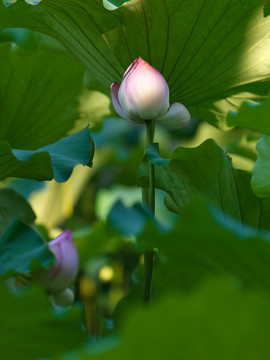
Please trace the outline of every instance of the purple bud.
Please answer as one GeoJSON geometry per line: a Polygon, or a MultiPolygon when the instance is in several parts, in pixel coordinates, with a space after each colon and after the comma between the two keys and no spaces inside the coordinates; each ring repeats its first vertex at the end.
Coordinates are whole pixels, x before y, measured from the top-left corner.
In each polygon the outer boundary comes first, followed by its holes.
{"type": "Polygon", "coordinates": [[[58,293],[64,291],[70,284],[74,279],[77,273],[78,269],[78,255],[77,250],[74,244],[71,233],[69,229],[68,229],[63,232],[56,238],[48,243],[48,248],[54,255],[56,259],[56,263],[51,267],[47,270],[42,270],[38,277],[45,284],[46,290],[50,293],[58,293]]]}
{"type": "Polygon", "coordinates": [[[118,115],[134,123],[144,123],[145,120],[155,120],[167,126],[174,128],[180,128],[185,126],[190,119],[190,115],[186,108],[181,103],[175,103],[170,108],[169,101],[169,90],[168,85],[162,74],[139,57],[129,66],[124,75],[121,84],[114,82],[111,86],[111,94],[114,107],[118,115]]]}

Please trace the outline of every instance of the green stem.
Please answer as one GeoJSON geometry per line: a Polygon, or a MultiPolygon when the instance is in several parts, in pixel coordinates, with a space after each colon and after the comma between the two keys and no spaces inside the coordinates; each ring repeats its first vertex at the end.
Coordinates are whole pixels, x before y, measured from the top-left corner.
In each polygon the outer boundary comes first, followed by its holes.
{"type": "MultiPolygon", "coordinates": [[[[151,292],[152,275],[153,267],[153,257],[154,253],[152,249],[152,251],[148,251],[144,253],[144,262],[145,274],[144,297],[144,304],[150,304],[151,292]]],[[[152,212],[154,215],[155,211],[155,173],[154,164],[149,162],[149,189],[143,189],[143,200],[152,212]]],[[[147,144],[153,143],[154,139],[154,123],[151,119],[146,121],[147,137],[147,144]]]]}

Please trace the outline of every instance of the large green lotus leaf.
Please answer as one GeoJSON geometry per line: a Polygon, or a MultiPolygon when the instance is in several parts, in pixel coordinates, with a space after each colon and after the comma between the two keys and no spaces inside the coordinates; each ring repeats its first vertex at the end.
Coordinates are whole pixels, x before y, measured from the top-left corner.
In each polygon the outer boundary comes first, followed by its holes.
{"type": "MultiPolygon", "coordinates": [[[[215,279],[211,278],[197,289],[187,294],[179,294],[169,293],[163,299],[151,304],[150,308],[136,307],[131,308],[129,312],[125,314],[124,322],[119,332],[120,338],[115,344],[108,338],[106,342],[104,340],[87,350],[82,350],[77,353],[77,358],[83,360],[125,360],[127,356],[131,360],[141,359],[146,360],[150,358],[157,360],[172,359],[229,360],[237,360],[241,358],[249,360],[266,360],[270,352],[270,347],[268,339],[270,314],[269,305],[269,295],[262,292],[243,293],[230,279],[215,279]],[[107,342],[109,349],[104,348],[107,342]]],[[[64,356],[55,359],[67,359],[64,356]]]]}
{"type": "MultiPolygon", "coordinates": [[[[218,100],[235,94],[239,87],[266,79],[269,75],[269,19],[263,17],[263,6],[266,1],[252,0],[226,0],[218,2],[214,0],[192,0],[188,1],[170,0],[137,0],[129,2],[114,11],[110,11],[104,8],[102,0],[87,1],[83,0],[47,0],[41,2],[39,6],[31,7],[22,2],[8,8],[0,5],[0,20],[1,28],[10,27],[24,27],[46,33],[62,41],[72,54],[93,74],[108,87],[114,81],[120,81],[125,70],[139,55],[163,73],[170,86],[171,102],[180,101],[188,107],[211,100],[218,100]]],[[[196,115],[200,114],[197,108],[196,115]]]]}
{"type": "Polygon", "coordinates": [[[23,50],[13,43],[0,43],[0,101],[1,105],[0,116],[0,140],[8,141],[11,147],[17,149],[29,149],[33,150],[54,142],[66,135],[69,130],[73,127],[75,121],[78,117],[77,110],[77,98],[82,88],[83,74],[83,69],[79,64],[68,56],[48,49],[44,50],[38,49],[31,51],[23,50]]]}
{"type": "Polygon", "coordinates": [[[257,149],[259,155],[254,167],[252,171],[252,178],[251,182],[254,192],[260,197],[266,197],[270,196],[270,136],[265,135],[258,141],[256,149],[257,149]]]}
{"type": "Polygon", "coordinates": [[[48,249],[46,244],[40,235],[29,226],[25,224],[17,218],[14,218],[1,236],[0,239],[0,274],[4,274],[12,272],[19,273],[29,273],[34,260],[36,267],[37,262],[43,266],[48,268],[53,262],[55,260],[53,254],[48,249]]]}
{"type": "MultiPolygon", "coordinates": [[[[205,200],[214,204],[226,214],[230,215],[238,220],[256,227],[266,228],[270,229],[270,223],[265,217],[270,204],[270,197],[261,200],[252,192],[250,184],[250,174],[244,171],[238,171],[234,169],[231,160],[217,144],[214,140],[209,139],[196,148],[186,148],[178,147],[173,153],[169,164],[164,166],[155,165],[156,181],[156,187],[166,191],[170,198],[167,198],[167,205],[173,211],[181,213],[183,209],[190,200],[195,197],[200,197],[205,200]]],[[[148,164],[144,161],[139,170],[138,185],[144,187],[148,187],[148,164]]],[[[152,154],[149,153],[149,146],[147,150],[149,160],[153,161],[152,154]]],[[[155,153],[155,163],[157,164],[156,158],[159,154],[155,153]]],[[[162,158],[158,161],[161,165],[162,158]]]]}
{"type": "Polygon", "coordinates": [[[79,164],[86,165],[91,165],[94,152],[94,147],[88,127],[80,131],[62,139],[50,145],[45,146],[34,151],[26,150],[11,149],[9,144],[5,141],[0,142],[0,151],[1,155],[0,160],[0,181],[8,177],[14,177],[38,180],[50,180],[53,178],[59,182],[65,182],[70,176],[75,166],[79,164]]]}
{"type": "Polygon", "coordinates": [[[8,225],[14,216],[20,219],[22,222],[31,224],[35,220],[35,215],[31,207],[25,199],[19,194],[15,191],[11,189],[1,189],[0,192],[0,236],[8,225]]]}
{"type": "Polygon", "coordinates": [[[81,311],[73,309],[60,316],[54,315],[51,310],[46,294],[44,294],[38,289],[33,289],[17,294],[10,294],[4,285],[0,284],[1,293],[0,306],[6,310],[0,312],[0,326],[1,336],[0,340],[1,356],[6,359],[19,359],[22,357],[33,360],[49,358],[56,355],[72,350],[78,346],[83,339],[83,333],[81,329],[81,311]]]}

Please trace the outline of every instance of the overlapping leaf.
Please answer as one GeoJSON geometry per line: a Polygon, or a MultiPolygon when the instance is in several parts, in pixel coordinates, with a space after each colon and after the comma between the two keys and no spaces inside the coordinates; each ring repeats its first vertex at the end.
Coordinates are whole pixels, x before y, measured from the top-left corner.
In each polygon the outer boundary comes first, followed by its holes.
{"type": "Polygon", "coordinates": [[[18,219],[14,218],[1,236],[0,239],[0,274],[11,273],[13,272],[18,273],[29,273],[33,262],[38,263],[47,268],[55,261],[53,254],[48,249],[46,244],[43,240],[41,236],[30,227],[18,219]]]}
{"type": "MultiPolygon", "coordinates": [[[[177,148],[172,155],[169,165],[163,166],[155,166],[156,170],[156,186],[168,193],[173,201],[168,199],[169,208],[173,207],[176,212],[181,212],[187,203],[193,198],[198,196],[209,202],[211,202],[220,208],[225,214],[229,214],[236,219],[257,227],[269,228],[269,222],[264,218],[266,209],[262,211],[262,208],[267,208],[270,202],[269,197],[262,201],[259,200],[252,191],[250,185],[250,174],[240,171],[236,171],[233,167],[230,159],[218,145],[213,140],[209,139],[196,148],[177,148]]],[[[148,185],[148,167],[146,163],[142,163],[139,173],[138,185],[143,187],[148,185]]]]}
{"type": "Polygon", "coordinates": [[[78,132],[60,140],[52,144],[38,149],[34,151],[28,150],[23,150],[11,149],[8,143],[4,141],[0,142],[0,181],[8,177],[14,177],[38,180],[49,180],[54,179],[59,182],[64,182],[69,178],[75,166],[79,164],[86,165],[91,165],[94,153],[94,147],[88,127],[78,132]]]}
{"type": "MultiPolygon", "coordinates": [[[[81,0],[45,0],[36,7],[30,7],[23,2],[9,8],[0,7],[0,20],[1,28],[16,26],[25,27],[46,33],[59,39],[82,64],[103,83],[108,86],[115,80],[120,81],[124,71],[135,58],[142,57],[163,73],[170,86],[171,101],[180,101],[192,109],[199,104],[213,99],[217,100],[241,92],[241,87],[249,84],[268,78],[269,70],[269,19],[262,16],[265,1],[251,0],[229,0],[218,2],[211,0],[181,0],[140,0],[126,4],[114,11],[105,10],[102,0],[87,1],[81,0]]],[[[194,113],[199,116],[198,106],[194,113]]]]}
{"type": "Polygon", "coordinates": [[[25,199],[18,193],[11,189],[1,189],[0,192],[0,234],[4,233],[3,232],[9,224],[13,217],[15,216],[25,223],[31,224],[35,220],[35,215],[32,209],[25,199]]]}

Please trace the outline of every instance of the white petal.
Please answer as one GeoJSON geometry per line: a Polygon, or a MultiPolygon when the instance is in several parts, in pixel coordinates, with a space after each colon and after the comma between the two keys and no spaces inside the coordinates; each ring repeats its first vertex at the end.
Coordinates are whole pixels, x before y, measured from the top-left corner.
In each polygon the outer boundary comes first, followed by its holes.
{"type": "Polygon", "coordinates": [[[170,128],[177,129],[181,128],[186,126],[190,119],[190,115],[188,111],[183,104],[179,103],[175,103],[173,104],[172,104],[167,113],[163,116],[156,119],[158,122],[170,128]]]}
{"type": "Polygon", "coordinates": [[[141,60],[140,64],[136,67],[134,71],[130,73],[126,80],[125,94],[129,102],[139,115],[140,118],[146,120],[154,119],[165,114],[169,107],[169,89],[166,81],[162,75],[155,69],[147,63],[141,60]]]}
{"type": "Polygon", "coordinates": [[[134,107],[132,103],[131,103],[126,95],[125,89],[126,81],[125,79],[124,82],[123,80],[119,89],[118,97],[119,103],[121,107],[124,114],[124,118],[125,118],[134,122],[136,122],[136,120],[140,121],[140,117],[137,111],[136,107],[134,107]]]}
{"type": "Polygon", "coordinates": [[[124,75],[119,89],[118,96],[119,103],[125,115],[124,117],[129,120],[135,123],[138,121],[138,124],[140,121],[140,117],[137,111],[137,110],[129,100],[126,93],[126,86],[127,80],[129,76],[138,66],[140,62],[140,58],[138,58],[129,66],[124,75]]]}
{"type": "Polygon", "coordinates": [[[113,105],[115,110],[120,117],[124,118],[128,119],[127,118],[122,109],[118,99],[118,94],[120,86],[120,84],[116,82],[114,82],[111,86],[111,96],[113,105]]]}

